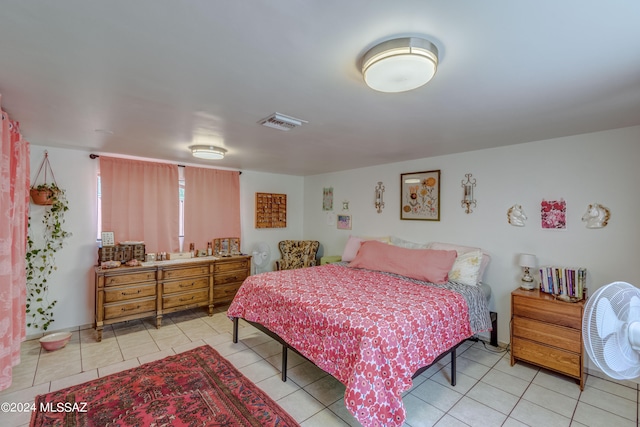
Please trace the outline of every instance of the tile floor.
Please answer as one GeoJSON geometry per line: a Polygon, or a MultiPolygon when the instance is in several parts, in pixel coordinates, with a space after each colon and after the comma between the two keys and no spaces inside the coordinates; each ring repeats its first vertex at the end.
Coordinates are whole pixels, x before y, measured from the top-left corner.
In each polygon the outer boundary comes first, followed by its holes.
{"type": "MultiPolygon", "coordinates": [[[[130,368],[205,344],[212,346],[283,407],[304,427],[355,426],[360,425],[345,408],[343,401],[344,385],[295,354],[289,354],[288,382],[281,382],[279,369],[281,348],[275,341],[245,323],[241,329],[239,344],[232,344],[232,325],[221,308],[210,318],[201,309],[164,316],[162,328],[156,329],[152,320],[134,321],[105,327],[102,343],[96,342],[94,329],[75,330],[71,342],[64,349],[49,353],[41,349],[37,340],[26,341],[22,347],[21,364],[14,369],[14,384],[0,394],[0,402],[33,402],[35,396],[130,368]]],[[[466,341],[458,350],[458,379],[455,388],[449,384],[448,357],[415,379],[413,388],[404,395],[408,427],[431,426],[596,426],[617,427],[638,425],[638,385],[634,383],[621,383],[589,375],[583,393],[573,380],[521,363],[511,367],[508,352],[494,352],[492,347],[466,341]]],[[[4,427],[29,425],[30,413],[0,413],[0,425],[4,427]]]]}

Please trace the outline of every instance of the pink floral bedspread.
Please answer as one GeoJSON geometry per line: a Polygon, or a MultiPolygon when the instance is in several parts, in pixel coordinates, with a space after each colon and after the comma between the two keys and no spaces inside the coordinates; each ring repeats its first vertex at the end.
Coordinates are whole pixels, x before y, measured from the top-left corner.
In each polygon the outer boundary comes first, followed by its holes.
{"type": "Polygon", "coordinates": [[[463,296],[449,290],[410,282],[378,272],[330,264],[323,266],[259,274],[246,279],[226,313],[231,317],[238,317],[261,324],[278,335],[319,367],[346,385],[345,405],[364,426],[401,426],[406,417],[401,394],[411,387],[413,374],[420,368],[429,364],[439,355],[472,335],[467,304],[463,296]]]}

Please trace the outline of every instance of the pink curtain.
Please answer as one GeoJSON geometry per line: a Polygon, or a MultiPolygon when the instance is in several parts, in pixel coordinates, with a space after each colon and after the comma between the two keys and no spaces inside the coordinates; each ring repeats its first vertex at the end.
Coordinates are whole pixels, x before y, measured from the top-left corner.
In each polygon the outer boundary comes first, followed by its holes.
{"type": "Polygon", "coordinates": [[[0,138],[2,146],[0,156],[0,391],[8,388],[12,381],[12,367],[20,363],[20,343],[26,338],[26,277],[25,262],[29,196],[30,152],[29,143],[21,137],[18,122],[11,121],[6,113],[0,109],[1,116],[0,138]]]}
{"type": "Polygon", "coordinates": [[[129,241],[145,241],[145,252],[156,252],[160,251],[173,252],[179,251],[179,187],[178,166],[168,164],[100,156],[101,201],[102,209],[102,231],[113,231],[116,242],[129,241]]]}
{"type": "Polygon", "coordinates": [[[206,249],[208,243],[214,238],[241,237],[240,214],[240,193],[239,172],[192,167],[187,166],[184,171],[185,179],[184,224],[184,246],[187,251],[190,243],[195,243],[196,249],[206,249]]]}

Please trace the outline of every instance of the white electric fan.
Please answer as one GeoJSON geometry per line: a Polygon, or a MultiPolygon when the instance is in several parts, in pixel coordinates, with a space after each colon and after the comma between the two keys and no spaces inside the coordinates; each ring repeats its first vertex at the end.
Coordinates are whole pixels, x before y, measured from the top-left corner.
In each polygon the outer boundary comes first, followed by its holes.
{"type": "Polygon", "coordinates": [[[253,247],[252,254],[252,263],[254,267],[254,274],[265,272],[271,260],[271,252],[270,248],[268,244],[264,242],[259,242],[253,247]]]}
{"type": "Polygon", "coordinates": [[[640,376],[640,290],[627,282],[614,282],[599,289],[590,297],[585,306],[582,328],[584,345],[587,352],[596,365],[607,375],[615,379],[633,379],[640,376]]]}

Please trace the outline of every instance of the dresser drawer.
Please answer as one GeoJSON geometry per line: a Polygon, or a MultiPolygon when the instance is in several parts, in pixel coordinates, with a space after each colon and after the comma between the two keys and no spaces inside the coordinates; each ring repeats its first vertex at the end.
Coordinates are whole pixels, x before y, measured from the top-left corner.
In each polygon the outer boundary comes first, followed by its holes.
{"type": "Polygon", "coordinates": [[[188,277],[203,276],[209,275],[209,264],[204,265],[189,267],[185,267],[173,269],[168,269],[164,270],[163,277],[164,280],[180,279],[188,277]]]}
{"type": "Polygon", "coordinates": [[[527,361],[580,379],[582,362],[580,353],[574,353],[545,345],[517,337],[513,337],[512,342],[512,352],[514,357],[520,360],[527,361]]]}
{"type": "Polygon", "coordinates": [[[214,290],[213,295],[214,303],[225,302],[233,300],[234,296],[241,285],[241,281],[236,283],[218,286],[214,286],[214,290]]]}
{"type": "Polygon", "coordinates": [[[215,273],[222,273],[231,271],[236,270],[248,270],[249,266],[249,258],[245,258],[241,259],[228,261],[219,261],[215,263],[214,270],[215,273]]]}
{"type": "Polygon", "coordinates": [[[197,289],[205,288],[209,288],[209,277],[205,277],[203,278],[197,278],[177,281],[171,282],[165,282],[163,285],[163,295],[179,292],[189,291],[197,289]]]}
{"type": "Polygon", "coordinates": [[[150,283],[148,284],[141,284],[130,286],[121,286],[108,288],[104,290],[105,302],[107,303],[130,300],[130,299],[154,296],[156,295],[156,283],[150,283]]]}
{"type": "Polygon", "coordinates": [[[167,309],[175,307],[184,306],[190,306],[195,304],[204,303],[208,303],[209,299],[209,289],[203,289],[194,291],[175,294],[171,294],[163,297],[163,309],[167,309]]]}
{"type": "Polygon", "coordinates": [[[150,271],[143,271],[132,273],[125,274],[109,275],[105,276],[104,281],[105,286],[113,286],[125,284],[137,283],[156,280],[156,273],[154,269],[150,271]]]}
{"type": "Polygon", "coordinates": [[[558,348],[577,353],[581,353],[581,331],[574,329],[550,324],[517,316],[514,316],[512,327],[514,336],[527,339],[558,348]]]}
{"type": "Polygon", "coordinates": [[[123,302],[113,303],[104,305],[104,319],[106,320],[148,312],[156,312],[156,297],[148,297],[146,298],[139,299],[123,302]]]}
{"type": "Polygon", "coordinates": [[[239,270],[235,271],[217,274],[214,277],[214,281],[215,285],[223,285],[238,282],[243,282],[248,274],[248,270],[239,270]]]}
{"type": "Polygon", "coordinates": [[[582,305],[530,298],[519,296],[513,296],[513,315],[516,316],[526,317],[532,319],[581,330],[582,324],[582,305]]]}

